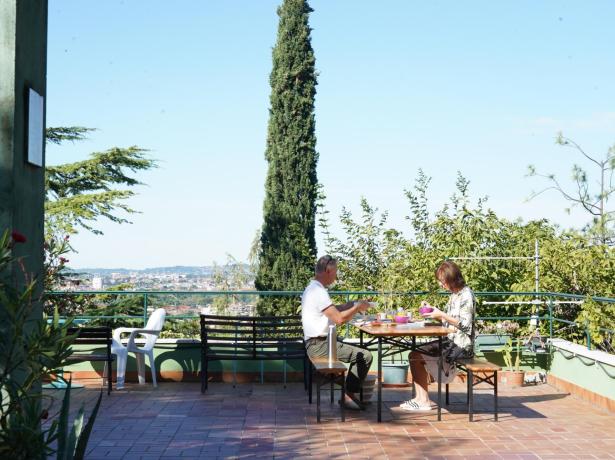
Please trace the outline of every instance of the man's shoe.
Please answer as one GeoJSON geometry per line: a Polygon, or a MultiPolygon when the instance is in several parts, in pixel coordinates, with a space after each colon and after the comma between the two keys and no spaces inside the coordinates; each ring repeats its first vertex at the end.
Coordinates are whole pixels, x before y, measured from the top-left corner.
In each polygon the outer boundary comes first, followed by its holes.
{"type": "Polygon", "coordinates": [[[343,399],[345,400],[340,400],[339,403],[344,405],[344,408],[352,410],[357,410],[355,411],[362,410],[360,406],[356,404],[357,403],[347,396],[343,399]]]}
{"type": "Polygon", "coordinates": [[[349,404],[356,406],[357,410],[365,410],[365,406],[364,405],[356,396],[352,395],[353,394],[346,393],[345,397],[345,401],[349,404]]]}

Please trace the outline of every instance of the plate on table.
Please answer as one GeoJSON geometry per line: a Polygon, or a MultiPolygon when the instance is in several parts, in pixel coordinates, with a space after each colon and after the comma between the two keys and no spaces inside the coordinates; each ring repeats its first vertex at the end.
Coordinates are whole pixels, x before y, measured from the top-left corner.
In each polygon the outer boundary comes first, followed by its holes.
{"type": "Polygon", "coordinates": [[[376,315],[367,315],[357,314],[353,316],[356,321],[364,321],[362,322],[372,321],[376,320],[376,315]]]}
{"type": "Polygon", "coordinates": [[[397,327],[402,330],[407,329],[416,329],[421,328],[425,326],[425,322],[423,321],[415,321],[409,323],[403,324],[399,324],[397,327]]]}
{"type": "Polygon", "coordinates": [[[442,324],[441,322],[437,321],[430,320],[426,320],[421,322],[425,325],[423,326],[441,326],[442,324]]]}

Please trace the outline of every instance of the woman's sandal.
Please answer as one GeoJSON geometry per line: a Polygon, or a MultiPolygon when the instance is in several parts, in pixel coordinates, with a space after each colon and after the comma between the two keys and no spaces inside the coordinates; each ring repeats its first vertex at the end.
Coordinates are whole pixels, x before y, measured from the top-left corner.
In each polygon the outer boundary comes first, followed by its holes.
{"type": "Polygon", "coordinates": [[[426,406],[422,406],[417,403],[417,402],[413,400],[409,400],[404,402],[398,407],[403,410],[413,412],[425,411],[429,411],[432,410],[431,405],[426,406]]]}

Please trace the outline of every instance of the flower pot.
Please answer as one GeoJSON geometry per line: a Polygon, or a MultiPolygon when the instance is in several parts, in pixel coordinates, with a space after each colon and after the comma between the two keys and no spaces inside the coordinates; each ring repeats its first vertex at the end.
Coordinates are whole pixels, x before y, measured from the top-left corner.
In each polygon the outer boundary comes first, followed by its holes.
{"type": "Polygon", "coordinates": [[[525,371],[502,371],[498,373],[498,382],[502,387],[509,388],[515,388],[523,386],[525,371]]]}
{"type": "Polygon", "coordinates": [[[409,364],[406,362],[400,362],[396,363],[382,363],[383,375],[383,387],[404,387],[409,385],[408,381],[408,372],[409,364]]]}
{"type": "Polygon", "coordinates": [[[376,385],[377,377],[376,375],[368,374],[366,378],[363,383],[363,401],[367,402],[372,398],[376,385]]]}

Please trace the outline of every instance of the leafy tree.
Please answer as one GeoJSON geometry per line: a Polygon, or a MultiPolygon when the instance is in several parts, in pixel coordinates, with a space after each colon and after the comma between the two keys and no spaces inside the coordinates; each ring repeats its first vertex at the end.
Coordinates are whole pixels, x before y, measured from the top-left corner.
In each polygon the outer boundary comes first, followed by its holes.
{"type": "MultiPolygon", "coordinates": [[[[87,304],[84,304],[84,315],[88,316],[101,317],[91,321],[87,324],[94,326],[107,326],[112,328],[121,327],[143,327],[143,312],[144,305],[142,296],[128,295],[106,294],[100,294],[88,299],[87,304]],[[105,316],[109,317],[116,316],[137,316],[138,318],[104,318],[105,316]]],[[[135,288],[130,284],[119,284],[108,289],[108,291],[125,291],[135,288]]]]}
{"type": "MultiPolygon", "coordinates": [[[[231,255],[227,253],[227,260],[226,264],[222,266],[214,265],[213,274],[212,278],[217,289],[224,291],[237,291],[242,289],[252,278],[249,268],[239,262],[231,255]]],[[[236,304],[241,303],[242,299],[237,295],[227,295],[223,296],[215,296],[212,307],[220,315],[229,314],[229,307],[236,304]]]]}
{"type": "MultiPolygon", "coordinates": [[[[67,275],[65,254],[73,250],[68,241],[68,235],[77,233],[81,228],[97,234],[103,233],[93,225],[99,218],[103,217],[117,223],[129,223],[128,219],[122,216],[121,212],[130,214],[138,212],[124,202],[136,193],[129,188],[142,184],[130,174],[156,167],[156,162],[146,156],[146,150],[133,146],[126,148],[115,147],[105,151],[92,153],[89,159],[72,163],[46,167],[45,236],[46,241],[45,250],[47,275],[45,279],[46,288],[51,289],[60,285],[67,275]]],[[[60,145],[65,142],[83,141],[92,129],[78,126],[46,128],[46,142],[60,145]]]]}
{"type": "MultiPolygon", "coordinates": [[[[50,232],[46,234],[44,245],[44,275],[43,284],[48,290],[62,288],[71,275],[67,265],[69,261],[65,256],[72,251],[69,240],[69,235],[61,236],[50,232]]],[[[46,314],[51,315],[54,311],[58,311],[62,316],[74,316],[78,314],[82,314],[87,307],[92,303],[92,298],[87,296],[79,295],[46,295],[44,299],[43,310],[46,314]]]]}
{"type": "MultiPolygon", "coordinates": [[[[529,199],[532,199],[549,190],[554,190],[560,193],[567,201],[571,203],[571,207],[580,207],[592,216],[592,223],[585,229],[591,237],[596,239],[600,244],[607,244],[611,245],[615,243],[615,229],[612,225],[615,221],[615,208],[608,208],[609,200],[615,192],[615,185],[613,181],[615,170],[615,145],[611,146],[602,159],[588,155],[579,144],[559,133],[556,139],[556,144],[574,149],[591,163],[596,173],[596,185],[586,170],[575,163],[572,168],[572,178],[575,184],[575,190],[565,189],[554,174],[541,174],[537,172],[534,166],[530,165],[528,175],[545,178],[549,185],[538,192],[533,192],[529,199]]],[[[570,213],[570,207],[566,210],[570,213]]]]}
{"type": "MultiPolygon", "coordinates": [[[[76,233],[80,227],[97,234],[103,233],[91,225],[101,216],[115,222],[124,224],[129,220],[117,214],[118,209],[127,213],[135,213],[136,211],[123,202],[136,193],[129,189],[120,189],[116,187],[132,187],[142,183],[128,174],[150,169],[157,164],[145,155],[146,150],[134,146],[126,148],[115,147],[103,152],[92,153],[89,159],[72,163],[46,167],[46,199],[45,208],[47,232],[69,234],[76,233]]],[[[78,127],[48,128],[46,132],[47,142],[58,144],[68,141],[77,141],[85,139],[85,135],[92,130],[88,128],[78,127]]]]}
{"type": "Polygon", "coordinates": [[[45,136],[46,142],[58,145],[62,144],[64,142],[69,141],[73,142],[87,139],[87,133],[95,131],[96,129],[77,126],[73,126],[71,127],[52,127],[46,128],[45,136]]]}
{"type": "MultiPolygon", "coordinates": [[[[308,22],[311,9],[306,0],[285,0],[278,9],[279,25],[276,45],[273,50],[273,67],[270,77],[271,90],[268,135],[265,156],[269,164],[265,187],[264,213],[258,268],[255,284],[258,290],[299,290],[304,288],[311,276],[316,256],[315,228],[316,202],[318,190],[316,168],[318,156],[316,150],[314,103],[316,88],[315,58],[311,44],[310,29],[308,22]]],[[[293,304],[286,299],[276,299],[262,298],[257,308],[260,314],[288,314],[295,311],[293,304]]]]}
{"type": "MultiPolygon", "coordinates": [[[[398,250],[399,238],[399,233],[386,227],[388,215],[386,211],[378,215],[378,209],[370,205],[366,199],[362,198],[360,202],[361,216],[359,220],[355,220],[351,212],[344,207],[339,218],[346,237],[344,241],[338,239],[329,234],[325,241],[327,253],[336,254],[338,261],[338,285],[342,286],[344,290],[373,290],[381,288],[382,272],[398,250]]],[[[323,216],[321,223],[328,229],[328,223],[323,216]]]]}
{"type": "MultiPolygon", "coordinates": [[[[487,198],[480,198],[473,204],[469,194],[469,181],[459,174],[456,184],[456,190],[449,202],[432,215],[428,210],[428,187],[430,179],[420,170],[415,187],[405,192],[410,204],[409,220],[412,234],[409,238],[401,232],[386,227],[386,212],[379,219],[375,211],[362,199],[363,216],[359,222],[354,222],[345,209],[340,217],[343,233],[341,240],[328,234],[327,244],[329,251],[340,259],[340,289],[372,289],[380,291],[379,301],[389,308],[401,307],[415,311],[420,301],[404,296],[390,296],[390,292],[426,291],[428,299],[441,304],[443,299],[437,295],[438,287],[433,272],[445,258],[457,258],[468,284],[476,291],[505,292],[534,291],[534,265],[532,260],[477,260],[473,257],[507,257],[530,256],[533,252],[535,239],[540,241],[540,290],[598,296],[615,296],[615,248],[592,244],[585,235],[573,231],[561,232],[546,220],[526,222],[505,220],[486,206],[487,198]]],[[[555,307],[554,316],[581,324],[583,328],[569,328],[566,332],[571,339],[583,341],[583,329],[586,323],[593,337],[606,343],[610,340],[599,328],[612,328],[615,323],[615,309],[611,306],[588,301],[581,304],[562,304],[555,307]]],[[[481,305],[479,311],[482,316],[514,316],[528,313],[528,305],[481,305]]],[[[531,300],[526,296],[501,296],[489,300],[531,300]]],[[[328,232],[328,221],[324,219],[325,228],[328,232]]]]}

